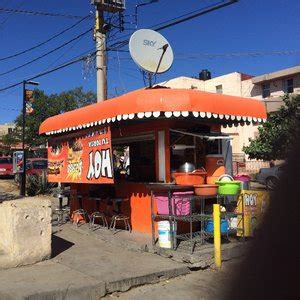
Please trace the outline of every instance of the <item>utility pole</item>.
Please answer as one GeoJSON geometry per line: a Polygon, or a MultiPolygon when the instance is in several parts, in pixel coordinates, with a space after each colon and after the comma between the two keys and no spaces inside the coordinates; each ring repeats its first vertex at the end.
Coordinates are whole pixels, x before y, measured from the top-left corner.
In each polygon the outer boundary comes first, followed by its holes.
{"type": "Polygon", "coordinates": [[[25,140],[26,114],[26,81],[23,81],[23,99],[22,122],[22,143],[23,161],[23,171],[21,179],[20,190],[20,196],[23,196],[23,198],[26,194],[26,161],[25,144],[25,140]]]}
{"type": "Polygon", "coordinates": [[[95,32],[96,52],[96,56],[97,90],[97,102],[103,101],[107,99],[107,71],[106,48],[106,34],[104,31],[104,25],[103,10],[98,6],[96,6],[96,13],[95,32]]]}
{"type": "Polygon", "coordinates": [[[106,46],[106,34],[110,29],[110,24],[106,24],[104,18],[104,12],[112,13],[112,14],[121,12],[125,10],[125,0],[92,0],[91,2],[95,7],[96,12],[95,15],[95,29],[94,36],[96,44],[96,61],[97,83],[97,102],[101,102],[107,99],[107,69],[106,46]]]}
{"type": "Polygon", "coordinates": [[[28,99],[27,100],[26,93],[26,85],[37,85],[40,83],[33,81],[28,81],[24,80],[23,83],[23,101],[22,120],[22,141],[23,163],[23,170],[21,178],[20,191],[20,196],[26,196],[26,161],[27,157],[26,156],[25,139],[26,119],[26,103],[28,99]]]}

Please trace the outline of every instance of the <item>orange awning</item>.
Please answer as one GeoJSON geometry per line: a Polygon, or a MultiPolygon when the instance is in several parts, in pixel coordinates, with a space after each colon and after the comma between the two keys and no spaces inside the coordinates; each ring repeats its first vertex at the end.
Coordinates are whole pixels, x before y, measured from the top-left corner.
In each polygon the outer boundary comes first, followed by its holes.
{"type": "Polygon", "coordinates": [[[240,123],[249,122],[263,122],[266,118],[266,111],[263,103],[258,100],[219,94],[205,92],[196,90],[158,88],[154,89],[142,89],[131,92],[118,97],[48,118],[41,124],[39,133],[49,135],[72,131],[113,122],[119,122],[123,120],[164,117],[168,118],[181,116],[208,119],[212,118],[223,123],[227,121],[240,123]]]}

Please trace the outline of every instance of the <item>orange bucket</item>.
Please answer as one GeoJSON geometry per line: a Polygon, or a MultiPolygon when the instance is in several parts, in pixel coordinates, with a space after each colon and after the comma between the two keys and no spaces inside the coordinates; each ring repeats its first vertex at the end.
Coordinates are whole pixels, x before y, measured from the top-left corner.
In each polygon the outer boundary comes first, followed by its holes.
{"type": "Polygon", "coordinates": [[[179,185],[197,185],[204,184],[207,172],[203,170],[196,170],[193,172],[186,172],[188,173],[182,172],[174,172],[173,175],[176,184],[179,185]]]}

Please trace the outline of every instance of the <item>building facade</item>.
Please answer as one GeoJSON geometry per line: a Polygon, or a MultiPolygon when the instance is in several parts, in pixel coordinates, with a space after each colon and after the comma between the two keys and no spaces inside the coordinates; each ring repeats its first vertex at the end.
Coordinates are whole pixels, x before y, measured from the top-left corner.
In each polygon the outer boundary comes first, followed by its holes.
{"type": "Polygon", "coordinates": [[[6,123],[4,124],[0,124],[0,140],[4,135],[11,134],[12,134],[15,129],[15,124],[13,123],[6,123]]]}
{"type": "MultiPolygon", "coordinates": [[[[220,93],[248,98],[254,98],[265,103],[266,109],[268,113],[276,112],[283,103],[282,98],[286,93],[293,94],[300,94],[300,65],[294,67],[258,76],[254,76],[237,72],[230,73],[225,75],[205,80],[201,80],[201,72],[199,78],[181,77],[176,78],[160,83],[160,85],[172,88],[197,89],[214,93],[220,93]]],[[[232,148],[234,161],[241,162],[247,162],[251,169],[251,163],[243,151],[243,147],[249,145],[249,139],[255,138],[258,134],[258,126],[251,125],[243,126],[222,128],[223,132],[232,136],[232,148]]],[[[265,165],[263,163],[253,162],[253,170],[265,165]]]]}

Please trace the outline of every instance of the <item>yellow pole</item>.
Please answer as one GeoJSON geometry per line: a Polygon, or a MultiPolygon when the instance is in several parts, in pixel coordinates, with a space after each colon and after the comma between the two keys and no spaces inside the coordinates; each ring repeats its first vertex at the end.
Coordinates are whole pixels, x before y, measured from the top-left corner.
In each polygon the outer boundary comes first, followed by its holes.
{"type": "Polygon", "coordinates": [[[218,204],[214,204],[213,207],[213,213],[214,233],[214,254],[215,264],[218,269],[222,268],[221,267],[222,262],[221,261],[221,233],[220,222],[221,224],[220,217],[220,205],[218,204]]]}

